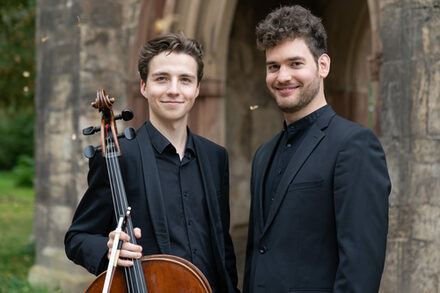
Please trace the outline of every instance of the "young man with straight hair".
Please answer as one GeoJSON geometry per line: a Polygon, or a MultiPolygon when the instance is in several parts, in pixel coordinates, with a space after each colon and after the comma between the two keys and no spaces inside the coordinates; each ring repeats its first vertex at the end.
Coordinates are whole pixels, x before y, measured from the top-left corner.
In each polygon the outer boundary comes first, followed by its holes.
{"type": "MultiPolygon", "coordinates": [[[[229,184],[228,155],[224,148],[192,133],[187,126],[189,113],[199,93],[203,70],[202,50],[197,42],[180,34],[166,34],[149,41],[142,49],[138,64],[141,80],[139,89],[149,104],[149,120],[138,130],[135,140],[121,140],[121,148],[124,154],[119,161],[129,205],[132,209],[131,216],[138,245],[128,242],[129,236],[123,232],[120,238],[124,241],[118,262],[119,266],[133,266],[131,259],[139,259],[142,255],[159,254],[169,254],[181,257],[191,262],[204,273],[215,293],[237,292],[237,277],[235,255],[229,231],[229,184]]],[[[97,275],[106,269],[115,234],[116,224],[106,166],[103,157],[98,155],[89,162],[88,188],[77,208],[72,224],[65,236],[65,248],[68,258],[97,275]]]]}
{"type": "Polygon", "coordinates": [[[330,72],[330,58],[327,54],[326,42],[327,36],[320,19],[301,6],[290,6],[277,9],[269,14],[256,28],[257,44],[266,55],[266,81],[268,89],[284,115],[284,126],[281,132],[257,150],[253,159],[251,183],[251,204],[244,284],[244,293],[315,292],[353,293],[358,292],[372,293],[378,291],[384,264],[388,224],[388,198],[391,187],[384,152],[377,138],[372,131],[338,116],[326,102],[323,81],[330,72]]]}

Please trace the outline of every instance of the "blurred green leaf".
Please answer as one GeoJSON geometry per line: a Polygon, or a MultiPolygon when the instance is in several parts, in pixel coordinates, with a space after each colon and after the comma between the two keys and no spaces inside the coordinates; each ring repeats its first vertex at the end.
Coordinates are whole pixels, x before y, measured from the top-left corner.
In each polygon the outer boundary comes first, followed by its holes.
{"type": "Polygon", "coordinates": [[[2,0],[0,7],[0,108],[8,114],[13,113],[20,108],[33,109],[33,100],[35,88],[35,14],[36,0],[2,0]]]}

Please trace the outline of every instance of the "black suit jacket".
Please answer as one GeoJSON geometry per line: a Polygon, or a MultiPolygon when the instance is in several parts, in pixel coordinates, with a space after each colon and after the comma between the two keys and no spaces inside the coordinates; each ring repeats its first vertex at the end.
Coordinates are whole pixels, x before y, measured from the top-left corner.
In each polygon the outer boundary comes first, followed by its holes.
{"type": "MultiPolygon", "coordinates": [[[[165,211],[155,156],[148,133],[144,124],[139,130],[135,139],[120,141],[123,154],[120,160],[120,166],[126,191],[128,203],[132,208],[131,216],[134,226],[142,229],[142,237],[136,241],[142,246],[144,255],[157,254],[170,254],[170,242],[165,211]]],[[[101,155],[97,154],[89,163],[88,183],[89,187],[80,202],[73,218],[72,224],[65,236],[65,248],[67,256],[76,263],[84,267],[93,274],[98,274],[107,268],[107,247],[108,235],[117,225],[113,207],[105,162],[101,155]]],[[[215,267],[218,274],[220,292],[237,292],[237,277],[235,256],[233,246],[229,232],[229,176],[227,151],[222,147],[194,134],[193,139],[209,212],[212,245],[216,262],[215,267]]]]}
{"type": "Polygon", "coordinates": [[[384,152],[378,140],[371,130],[337,116],[329,106],[306,133],[303,141],[290,161],[277,189],[275,198],[268,213],[267,221],[263,223],[262,208],[262,197],[264,177],[274,150],[281,133],[258,149],[253,160],[251,184],[251,205],[244,285],[244,293],[319,292],[345,292],[349,293],[378,291],[385,258],[386,242],[388,226],[388,198],[391,187],[388,174],[384,152]]]}

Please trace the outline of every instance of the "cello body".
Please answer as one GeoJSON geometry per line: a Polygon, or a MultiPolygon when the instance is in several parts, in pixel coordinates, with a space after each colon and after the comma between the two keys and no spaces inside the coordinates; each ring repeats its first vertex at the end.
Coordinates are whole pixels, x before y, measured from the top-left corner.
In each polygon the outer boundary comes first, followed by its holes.
{"type": "MultiPolygon", "coordinates": [[[[147,285],[148,293],[212,293],[211,289],[208,282],[200,270],[191,263],[186,260],[176,256],[162,254],[158,255],[152,255],[143,257],[141,261],[145,280],[147,285]]],[[[118,267],[115,273],[110,291],[112,293],[123,293],[128,292],[125,282],[124,268],[118,267]]],[[[85,293],[98,293],[102,292],[106,272],[103,272],[91,283],[85,291],[85,293]]]]}

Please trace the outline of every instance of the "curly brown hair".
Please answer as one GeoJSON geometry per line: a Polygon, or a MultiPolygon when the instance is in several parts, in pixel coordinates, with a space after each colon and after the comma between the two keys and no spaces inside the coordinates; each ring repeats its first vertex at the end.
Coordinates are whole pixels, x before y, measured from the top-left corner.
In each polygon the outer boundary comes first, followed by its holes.
{"type": "Polygon", "coordinates": [[[264,51],[274,47],[281,43],[287,39],[303,38],[313,55],[316,61],[323,54],[327,52],[327,35],[320,18],[315,16],[307,9],[298,5],[292,6],[283,6],[271,12],[265,19],[258,23],[256,29],[257,45],[260,50],[264,51]]]}
{"type": "Polygon", "coordinates": [[[177,34],[173,33],[166,33],[168,34],[163,34],[147,42],[140,51],[138,63],[138,69],[141,79],[146,82],[149,70],[149,64],[152,58],[163,52],[171,53],[173,52],[186,54],[192,56],[195,60],[197,64],[197,81],[199,84],[203,76],[203,69],[204,65],[203,60],[203,52],[199,43],[195,40],[188,38],[182,33],[177,34]]]}

